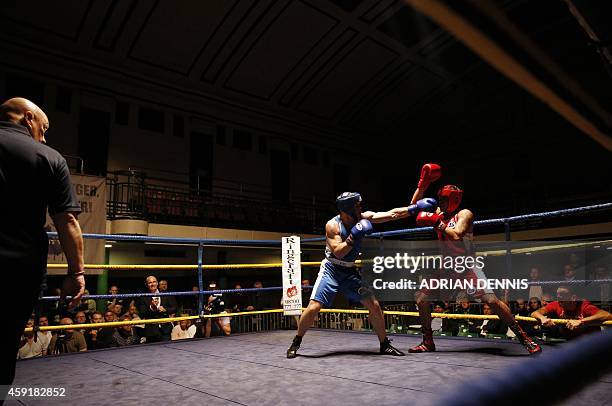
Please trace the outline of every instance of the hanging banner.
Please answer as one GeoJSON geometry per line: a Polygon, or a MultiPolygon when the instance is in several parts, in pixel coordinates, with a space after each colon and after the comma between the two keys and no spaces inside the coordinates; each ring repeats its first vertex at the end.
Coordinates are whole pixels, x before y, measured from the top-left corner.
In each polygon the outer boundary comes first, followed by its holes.
{"type": "MultiPolygon", "coordinates": [[[[78,215],[78,220],[83,233],[99,233],[104,234],[106,231],[106,178],[72,174],[71,179],[77,198],[81,204],[82,212],[78,215]]],[[[85,264],[100,264],[105,262],[105,240],[84,239],[84,258],[85,264]]],[[[53,238],[49,240],[48,263],[59,263],[66,264],[66,258],[62,249],[58,239],[53,238]]],[[[48,269],[48,275],[66,275],[66,269],[48,269]]],[[[45,227],[46,231],[56,231],[54,224],[47,213],[47,222],[45,227]]],[[[87,269],[85,274],[100,274],[103,270],[95,269],[87,269]]]]}
{"type": "Polygon", "coordinates": [[[301,260],[300,237],[296,236],[282,237],[282,257],[283,303],[283,315],[301,315],[302,307],[301,272],[301,260]]]}

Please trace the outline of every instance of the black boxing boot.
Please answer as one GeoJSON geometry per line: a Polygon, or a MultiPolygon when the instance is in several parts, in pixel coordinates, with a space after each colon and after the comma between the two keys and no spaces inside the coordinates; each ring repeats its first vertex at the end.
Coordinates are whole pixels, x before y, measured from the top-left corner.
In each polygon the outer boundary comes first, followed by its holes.
{"type": "Polygon", "coordinates": [[[520,326],[517,322],[516,324],[510,326],[510,328],[529,353],[530,355],[540,353],[542,350],[541,346],[528,336],[520,326]]]}
{"type": "Polygon", "coordinates": [[[300,347],[300,345],[302,341],[302,337],[296,335],[293,340],[292,344],[291,345],[287,351],[287,358],[291,359],[297,357],[297,351],[300,347]]]}
{"type": "Polygon", "coordinates": [[[390,341],[388,337],[384,337],[386,338],[380,344],[380,354],[386,355],[401,356],[405,356],[405,354],[391,345],[391,339],[390,341]]]}
{"type": "Polygon", "coordinates": [[[423,336],[423,341],[419,344],[409,349],[409,353],[435,352],[436,350],[435,345],[433,339],[433,333],[431,328],[427,329],[428,328],[422,328],[423,336]]]}

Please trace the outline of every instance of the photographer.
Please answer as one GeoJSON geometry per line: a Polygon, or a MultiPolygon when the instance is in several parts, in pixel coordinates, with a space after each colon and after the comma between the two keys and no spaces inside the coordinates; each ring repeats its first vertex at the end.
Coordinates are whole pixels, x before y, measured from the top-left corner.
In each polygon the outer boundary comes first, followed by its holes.
{"type": "MultiPolygon", "coordinates": [[[[231,334],[230,317],[223,317],[219,318],[206,318],[204,324],[204,336],[208,339],[211,335],[212,331],[212,323],[214,322],[217,326],[222,334],[228,336],[231,334]]],[[[216,294],[212,294],[208,297],[207,302],[203,312],[205,315],[225,313],[225,304],[221,292],[216,294]]],[[[209,282],[209,290],[213,290],[217,289],[216,282],[209,282]]]]}
{"type": "MultiPolygon", "coordinates": [[[[85,339],[82,333],[79,332],[72,329],[68,329],[64,330],[60,330],[57,334],[53,336],[49,345],[49,351],[54,355],[58,354],[78,352],[83,352],[87,351],[87,347],[85,339]]],[[[63,325],[69,325],[73,324],[72,319],[66,317],[61,319],[60,324],[63,325]]]]}

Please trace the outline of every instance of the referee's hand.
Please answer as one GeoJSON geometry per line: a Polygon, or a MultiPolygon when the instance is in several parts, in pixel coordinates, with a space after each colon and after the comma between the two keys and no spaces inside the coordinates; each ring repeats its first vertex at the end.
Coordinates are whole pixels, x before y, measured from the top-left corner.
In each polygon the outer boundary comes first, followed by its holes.
{"type": "Polygon", "coordinates": [[[64,302],[67,295],[73,297],[68,305],[68,310],[71,310],[78,306],[84,293],[85,287],[85,279],[83,274],[72,275],[70,274],[65,277],[63,282],[61,291],[60,296],[60,302],[64,302]]]}

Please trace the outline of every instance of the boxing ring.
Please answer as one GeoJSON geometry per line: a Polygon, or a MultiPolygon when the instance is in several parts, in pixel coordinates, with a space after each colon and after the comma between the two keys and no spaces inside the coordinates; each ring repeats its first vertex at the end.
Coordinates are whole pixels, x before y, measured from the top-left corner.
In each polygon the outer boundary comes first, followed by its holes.
{"type": "MultiPolygon", "coordinates": [[[[314,328],[308,332],[296,359],[286,360],[286,350],[295,333],[290,316],[283,316],[280,309],[229,314],[235,319],[246,317],[268,317],[267,331],[237,333],[229,336],[155,343],[30,359],[18,362],[14,386],[65,388],[65,398],[28,398],[10,399],[5,404],[57,404],[61,401],[91,405],[116,404],[171,403],[225,405],[230,404],[254,405],[265,404],[349,404],[414,405],[504,403],[503,399],[512,399],[523,388],[529,399],[537,399],[544,404],[555,396],[540,398],[537,393],[562,394],[559,384],[572,392],[564,393],[563,404],[573,405],[610,404],[612,400],[612,329],[580,340],[559,345],[544,344],[544,355],[531,358],[517,341],[454,337],[436,337],[437,352],[396,357],[379,355],[376,337],[372,332],[314,328]],[[522,372],[532,381],[520,382],[522,372]],[[575,381],[581,385],[574,387],[565,381],[575,381]],[[578,378],[588,378],[587,385],[578,378]],[[540,386],[530,387],[535,382],[540,386]]],[[[199,291],[146,294],[88,295],[90,299],[124,298],[159,295],[184,296],[197,295],[199,315],[166,319],[141,320],[68,326],[73,329],[224,317],[228,314],[202,315],[204,296],[215,293],[234,293],[231,289],[208,291],[203,288],[206,269],[279,268],[281,263],[220,265],[204,264],[204,246],[219,245],[280,247],[280,241],[262,240],[204,240],[117,235],[89,234],[85,238],[193,244],[197,244],[198,262],[192,265],[118,265],[88,264],[87,268],[124,269],[191,269],[197,272],[199,291]]],[[[510,240],[511,224],[534,219],[544,219],[612,209],[612,203],[585,207],[475,222],[476,227],[504,225],[506,240],[510,240]]],[[[431,227],[375,233],[369,237],[375,240],[429,232],[431,227]]],[[[395,348],[406,349],[420,342],[420,335],[390,334],[395,348]]],[[[434,314],[434,317],[492,319],[498,316],[434,314]]],[[[326,309],[326,313],[363,315],[364,310],[326,309]]],[[[395,316],[417,316],[414,312],[386,311],[387,323],[395,316]]],[[[281,286],[240,291],[281,291],[281,286]]],[[[321,242],[325,238],[302,239],[302,243],[321,242]]],[[[67,326],[50,326],[39,330],[60,330],[67,326]]],[[[318,266],[320,262],[304,262],[301,266],[318,266]]],[[[511,267],[512,255],[507,254],[506,264],[511,267]]],[[[42,300],[58,300],[50,295],[42,300]]]]}

